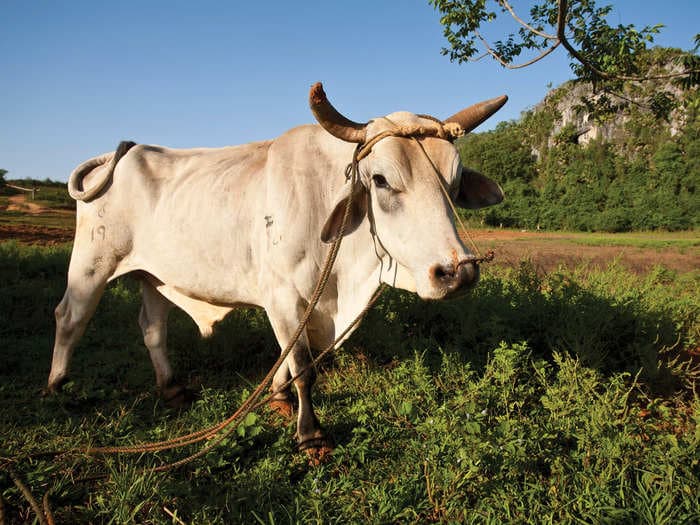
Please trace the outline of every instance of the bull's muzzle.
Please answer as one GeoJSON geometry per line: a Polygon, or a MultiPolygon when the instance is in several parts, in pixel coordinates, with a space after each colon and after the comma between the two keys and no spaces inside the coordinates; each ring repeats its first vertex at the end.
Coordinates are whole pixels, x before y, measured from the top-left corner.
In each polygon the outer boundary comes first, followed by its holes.
{"type": "Polygon", "coordinates": [[[477,262],[471,259],[465,259],[456,264],[437,264],[431,267],[429,271],[431,281],[434,286],[443,290],[444,294],[443,298],[451,297],[462,291],[465,291],[475,286],[479,278],[479,267],[477,262]]]}

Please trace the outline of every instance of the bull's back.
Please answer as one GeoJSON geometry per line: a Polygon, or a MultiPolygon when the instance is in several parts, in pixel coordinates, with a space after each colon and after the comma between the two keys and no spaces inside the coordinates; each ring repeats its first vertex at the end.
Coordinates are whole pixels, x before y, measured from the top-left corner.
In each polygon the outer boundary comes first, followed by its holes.
{"type": "Polygon", "coordinates": [[[255,294],[254,269],[260,261],[254,261],[256,228],[264,227],[263,216],[257,225],[254,212],[262,199],[265,185],[261,183],[270,142],[263,142],[225,148],[177,150],[158,146],[138,145],[121,159],[115,170],[112,185],[100,200],[99,207],[92,206],[88,213],[93,222],[101,222],[116,234],[123,236],[128,232],[129,248],[120,265],[119,273],[136,270],[144,270],[189,296],[217,303],[245,301],[255,294]]]}

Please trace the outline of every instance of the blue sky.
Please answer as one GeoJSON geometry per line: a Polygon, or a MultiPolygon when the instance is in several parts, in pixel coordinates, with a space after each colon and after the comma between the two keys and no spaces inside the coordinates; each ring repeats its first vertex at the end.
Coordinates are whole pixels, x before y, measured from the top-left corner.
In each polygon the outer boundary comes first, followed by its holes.
{"type": "MultiPolygon", "coordinates": [[[[306,102],[309,86],[320,79],[335,106],[353,120],[361,121],[402,109],[444,118],[474,102],[505,93],[511,100],[482,130],[493,126],[500,120],[513,119],[543,98],[550,82],[556,85],[570,78],[567,58],[562,49],[525,70],[506,70],[491,60],[457,66],[439,53],[444,41],[438,15],[425,0],[370,0],[310,2],[119,1],[1,1],[0,74],[3,83],[0,104],[0,168],[8,169],[10,178],[34,177],[66,180],[71,170],[85,159],[112,149],[123,139],[175,147],[220,146],[272,138],[297,125],[313,121],[306,102]]],[[[612,23],[666,24],[656,43],[689,49],[694,34],[700,31],[700,3],[696,0],[629,0],[610,2],[600,0],[598,4],[615,4],[612,23]]],[[[516,0],[511,3],[524,14],[530,2],[516,0]]],[[[497,39],[503,29],[496,27],[486,33],[497,39]]]]}

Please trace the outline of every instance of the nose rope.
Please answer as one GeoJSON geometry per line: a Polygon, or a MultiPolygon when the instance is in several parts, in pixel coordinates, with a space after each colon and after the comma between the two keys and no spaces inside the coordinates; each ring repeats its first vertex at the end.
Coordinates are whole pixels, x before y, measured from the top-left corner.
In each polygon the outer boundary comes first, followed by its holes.
{"type": "Polygon", "coordinates": [[[457,269],[464,265],[470,263],[477,264],[494,261],[495,254],[494,250],[488,250],[483,256],[479,255],[479,256],[465,258],[458,262],[457,269]]]}

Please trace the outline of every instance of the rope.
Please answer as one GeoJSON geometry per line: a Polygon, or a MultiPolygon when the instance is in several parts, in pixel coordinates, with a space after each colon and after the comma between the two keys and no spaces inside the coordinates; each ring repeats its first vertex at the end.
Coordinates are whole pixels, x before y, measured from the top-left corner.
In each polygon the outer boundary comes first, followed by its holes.
{"type": "MultiPolygon", "coordinates": [[[[280,355],[278,359],[256,389],[244,402],[234,414],[222,422],[209,428],[180,437],[153,443],[120,447],[95,447],[82,450],[86,454],[139,453],[161,451],[193,444],[202,440],[212,438],[226,427],[235,421],[244,417],[252,411],[251,407],[260,396],[262,392],[298,341],[312,314],[325,288],[338,253],[346,227],[354,195],[351,190],[344,212],[338,237],[332,244],[320,276],[308,305],[300,322],[290,341],[280,355]]],[[[354,185],[358,175],[357,163],[354,156],[350,183],[354,185]]],[[[212,447],[208,445],[202,452],[175,463],[173,467],[200,456],[212,447]]],[[[308,370],[308,365],[294,379],[308,370]]],[[[227,435],[215,441],[214,445],[224,439],[227,435]]],[[[273,396],[279,392],[273,392],[273,396]]],[[[290,380],[285,387],[289,385],[290,380]]]]}
{"type": "MultiPolygon", "coordinates": [[[[53,516],[48,505],[48,491],[44,496],[43,500],[44,508],[42,508],[14,469],[10,464],[5,464],[3,467],[9,475],[13,482],[20,491],[30,505],[41,525],[54,525],[53,516]]],[[[3,510],[3,515],[5,510],[1,508],[3,503],[0,503],[0,510],[3,510]]],[[[4,515],[0,517],[4,519],[4,515]]]]}
{"type": "Polygon", "coordinates": [[[374,145],[383,139],[389,137],[401,137],[405,138],[426,137],[431,136],[446,140],[453,140],[465,134],[460,125],[456,123],[443,123],[436,118],[420,115],[422,118],[427,118],[435,122],[438,126],[428,127],[420,124],[398,125],[385,116],[384,118],[392,124],[394,128],[379,133],[360,145],[357,160],[361,160],[367,156],[371,151],[374,145]]]}
{"type": "Polygon", "coordinates": [[[51,489],[48,489],[44,494],[42,501],[43,508],[46,518],[48,525],[55,525],[55,520],[49,504],[49,496],[51,489]]]}

